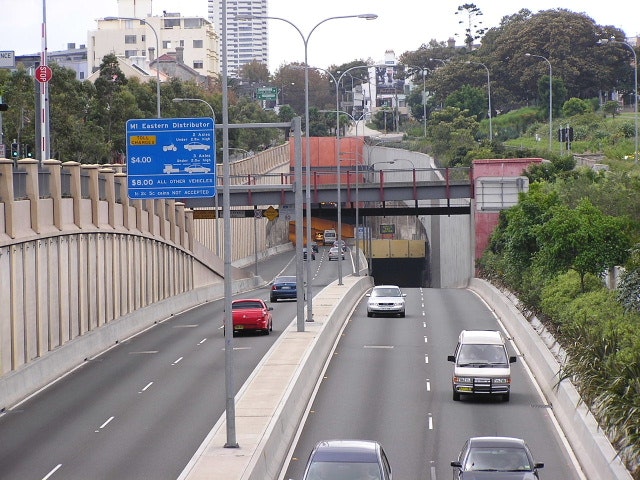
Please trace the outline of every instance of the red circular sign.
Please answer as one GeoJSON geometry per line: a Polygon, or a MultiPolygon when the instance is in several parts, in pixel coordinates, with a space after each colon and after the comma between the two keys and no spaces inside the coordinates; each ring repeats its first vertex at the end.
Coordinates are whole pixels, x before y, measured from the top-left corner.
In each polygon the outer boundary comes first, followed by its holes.
{"type": "Polygon", "coordinates": [[[50,81],[52,77],[52,72],[51,68],[46,65],[42,65],[38,67],[37,67],[35,71],[35,77],[38,81],[42,83],[46,83],[50,81]]]}

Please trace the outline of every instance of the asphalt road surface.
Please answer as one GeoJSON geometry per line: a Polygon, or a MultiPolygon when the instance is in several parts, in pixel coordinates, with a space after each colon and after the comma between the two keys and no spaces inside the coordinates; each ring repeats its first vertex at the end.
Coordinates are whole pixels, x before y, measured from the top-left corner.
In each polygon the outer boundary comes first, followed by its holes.
{"type": "MultiPolygon", "coordinates": [[[[382,317],[367,318],[364,300],[357,308],[345,328],[309,409],[307,419],[280,479],[301,480],[308,456],[316,442],[326,439],[356,438],[378,440],[385,448],[393,469],[394,480],[436,480],[453,478],[450,462],[454,460],[466,439],[473,436],[514,436],[526,439],[537,461],[545,462],[540,479],[577,480],[581,478],[576,471],[551,418],[552,410],[539,395],[527,372],[522,357],[512,367],[512,394],[508,403],[488,398],[463,398],[459,403],[452,400],[451,375],[453,367],[446,356],[453,353],[461,329],[501,329],[487,306],[470,291],[459,289],[404,289],[408,293],[406,318],[382,317]]],[[[508,345],[510,355],[517,354],[512,344],[508,345]]]]}
{"type": "MultiPolygon", "coordinates": [[[[222,301],[217,301],[191,310],[154,326],[143,333],[120,343],[105,353],[85,362],[82,366],[11,410],[0,415],[0,479],[5,480],[116,480],[173,480],[179,475],[210,430],[224,412],[226,399],[222,301]]],[[[296,302],[273,303],[274,328],[271,335],[242,334],[234,338],[234,382],[236,393],[285,327],[296,317],[296,302]]],[[[278,274],[295,274],[295,251],[268,258],[258,265],[258,275],[269,281],[278,274]]],[[[312,267],[312,284],[314,295],[337,277],[335,262],[326,262],[326,249],[322,249],[312,267]]],[[[268,287],[239,295],[246,298],[257,297],[269,301],[268,287]]],[[[349,263],[345,262],[345,273],[350,272],[349,263]]]]}

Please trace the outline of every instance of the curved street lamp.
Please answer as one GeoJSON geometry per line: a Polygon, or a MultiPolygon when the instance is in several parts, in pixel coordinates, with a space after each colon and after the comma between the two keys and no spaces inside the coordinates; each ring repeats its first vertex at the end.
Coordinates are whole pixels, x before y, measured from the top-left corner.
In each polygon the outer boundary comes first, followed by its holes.
{"type": "Polygon", "coordinates": [[[549,69],[549,151],[553,150],[552,149],[552,134],[553,130],[552,125],[552,104],[553,106],[552,99],[552,66],[549,60],[545,57],[540,55],[536,55],[528,53],[525,53],[525,56],[538,58],[542,59],[548,63],[549,69]]]}
{"type": "Polygon", "coordinates": [[[492,130],[492,117],[491,96],[490,77],[490,73],[488,67],[483,63],[479,62],[467,61],[466,64],[474,64],[482,66],[486,70],[487,74],[487,78],[488,100],[488,106],[489,128],[489,139],[491,143],[493,137],[492,130]]]}
{"type": "MultiPolygon", "coordinates": [[[[219,226],[218,224],[219,212],[217,185],[216,186],[216,190],[214,198],[214,204],[216,215],[214,226],[215,232],[215,250],[216,256],[220,256],[219,226]]],[[[211,111],[212,118],[214,121],[214,130],[213,134],[215,139],[215,113],[213,107],[206,101],[202,99],[196,98],[174,98],[171,100],[175,103],[184,102],[199,102],[203,103],[207,105],[211,111]]],[[[217,164],[213,166],[216,170],[216,184],[217,182],[217,164]]]]}
{"type": "MultiPolygon", "coordinates": [[[[346,70],[337,78],[328,70],[322,68],[305,66],[306,72],[310,68],[324,71],[326,73],[332,78],[335,85],[336,95],[336,107],[335,111],[336,115],[336,164],[337,186],[337,221],[338,225],[337,232],[337,239],[339,244],[341,245],[342,236],[341,195],[341,171],[340,148],[340,124],[339,122],[341,110],[339,108],[339,84],[343,77],[350,71],[360,68],[369,68],[369,65],[356,65],[346,70]]],[[[338,285],[343,285],[342,263],[339,259],[338,264],[338,285]]]]}
{"type": "MultiPolygon", "coordinates": [[[[308,34],[305,36],[298,26],[291,21],[281,17],[262,15],[239,15],[235,17],[238,20],[246,20],[259,19],[264,20],[269,19],[282,21],[292,26],[298,33],[303,41],[304,49],[305,83],[305,122],[306,152],[307,166],[305,174],[306,189],[305,194],[307,222],[307,241],[310,241],[311,235],[311,175],[310,171],[311,167],[311,149],[309,139],[310,135],[309,120],[309,79],[308,72],[309,68],[308,59],[308,46],[309,40],[314,31],[322,24],[331,20],[354,18],[359,18],[367,20],[373,20],[379,17],[375,14],[359,14],[355,15],[335,16],[325,18],[312,27],[308,34]]],[[[311,274],[311,262],[307,262],[306,270],[307,274],[307,316],[306,321],[313,322],[312,309],[311,274]]],[[[298,325],[298,331],[304,331],[304,323],[299,320],[298,325]]]]}
{"type": "Polygon", "coordinates": [[[154,34],[156,41],[156,63],[157,61],[156,70],[156,79],[157,83],[156,87],[157,105],[157,118],[161,118],[161,114],[160,77],[160,73],[159,69],[160,63],[159,59],[160,57],[160,49],[159,38],[157,32],[153,26],[148,22],[142,18],[132,17],[123,17],[117,16],[115,17],[105,17],[104,20],[106,21],[121,20],[130,20],[139,21],[147,25],[151,29],[154,34]]]}

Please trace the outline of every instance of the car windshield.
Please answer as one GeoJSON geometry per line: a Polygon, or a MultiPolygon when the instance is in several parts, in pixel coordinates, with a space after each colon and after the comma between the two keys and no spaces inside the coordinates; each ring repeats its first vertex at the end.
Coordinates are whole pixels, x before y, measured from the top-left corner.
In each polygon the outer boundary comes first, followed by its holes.
{"type": "Polygon", "coordinates": [[[244,301],[242,302],[237,302],[232,305],[233,310],[234,309],[258,309],[263,308],[263,306],[261,302],[255,301],[244,301]]]}
{"type": "Polygon", "coordinates": [[[335,462],[313,462],[310,466],[305,480],[382,480],[379,466],[375,463],[357,463],[335,462]]]}
{"type": "Polygon", "coordinates": [[[470,449],[469,454],[463,467],[464,470],[503,471],[531,471],[531,466],[525,450],[521,448],[495,447],[477,447],[470,449]]]}
{"type": "Polygon", "coordinates": [[[385,287],[381,288],[373,288],[371,295],[373,297],[398,297],[402,295],[400,289],[396,287],[385,287]]]}
{"type": "Polygon", "coordinates": [[[494,344],[464,344],[461,345],[457,363],[461,366],[470,365],[487,365],[492,366],[507,365],[508,361],[504,347],[502,345],[494,344]]]}

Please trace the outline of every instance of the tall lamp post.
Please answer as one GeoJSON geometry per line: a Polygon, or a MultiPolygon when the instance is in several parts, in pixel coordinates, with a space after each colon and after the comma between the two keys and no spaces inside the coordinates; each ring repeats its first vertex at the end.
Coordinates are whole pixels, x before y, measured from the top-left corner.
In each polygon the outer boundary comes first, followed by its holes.
{"type": "Polygon", "coordinates": [[[553,128],[552,127],[552,109],[553,105],[552,98],[552,66],[549,60],[545,57],[540,55],[536,55],[528,53],[525,53],[525,56],[532,57],[540,58],[547,62],[549,69],[549,151],[553,150],[552,149],[553,128]]]}
{"type": "Polygon", "coordinates": [[[615,38],[606,39],[600,40],[600,43],[615,43],[623,45],[629,49],[632,52],[634,60],[634,93],[635,105],[634,109],[635,129],[635,139],[634,162],[636,164],[638,164],[638,159],[639,155],[638,148],[638,62],[636,53],[632,46],[627,43],[627,42],[615,40],[615,38]]]}
{"type": "Polygon", "coordinates": [[[157,105],[157,118],[161,118],[161,112],[160,77],[160,73],[159,69],[160,63],[159,59],[160,57],[160,49],[159,38],[157,32],[153,26],[148,22],[142,18],[130,17],[121,17],[106,17],[103,19],[107,21],[120,20],[128,20],[139,21],[147,25],[151,29],[154,34],[156,41],[156,79],[157,83],[156,87],[157,105]]]}
{"type": "MultiPolygon", "coordinates": [[[[216,256],[220,257],[219,225],[218,227],[219,211],[217,185],[216,186],[216,192],[214,198],[214,204],[216,215],[214,226],[215,232],[215,250],[216,256]]],[[[215,113],[213,107],[206,101],[202,99],[196,98],[174,98],[171,100],[175,103],[184,102],[199,102],[203,103],[207,105],[211,111],[212,118],[214,121],[214,125],[215,125],[215,113]]],[[[216,169],[216,184],[217,182],[217,162],[214,166],[216,169]]],[[[213,134],[215,139],[215,126],[214,126],[214,130],[213,134]]]]}
{"type": "MultiPolygon", "coordinates": [[[[333,79],[336,89],[336,163],[337,185],[337,221],[338,225],[337,234],[338,245],[341,246],[342,235],[341,200],[341,182],[340,137],[340,124],[339,122],[341,110],[339,108],[339,84],[343,77],[351,71],[360,68],[369,68],[369,65],[356,65],[346,70],[337,78],[329,71],[325,69],[316,67],[306,67],[306,71],[310,68],[321,70],[328,74],[333,79]]],[[[341,257],[338,260],[338,284],[343,286],[342,264],[341,257]]]]}
{"type": "Polygon", "coordinates": [[[491,143],[493,137],[492,128],[492,117],[491,96],[491,92],[490,73],[488,67],[484,63],[478,62],[467,61],[466,64],[474,64],[482,66],[486,70],[487,76],[488,101],[488,105],[489,127],[489,139],[491,143]]]}
{"type": "MultiPolygon", "coordinates": [[[[236,16],[237,20],[267,19],[278,20],[286,23],[292,26],[298,33],[303,41],[304,49],[305,81],[305,119],[306,157],[307,166],[305,174],[306,189],[305,194],[307,223],[306,234],[309,242],[311,235],[311,156],[309,118],[309,83],[308,46],[309,40],[314,31],[322,24],[331,20],[354,18],[359,18],[369,20],[373,20],[379,17],[375,14],[359,14],[355,15],[334,16],[323,19],[314,26],[305,37],[299,27],[290,20],[280,17],[260,15],[240,15],[236,16]]],[[[307,262],[306,268],[307,276],[307,321],[313,321],[312,310],[311,271],[311,262],[307,262]]],[[[304,331],[304,323],[301,323],[299,318],[298,325],[298,331],[304,331]]]]}

